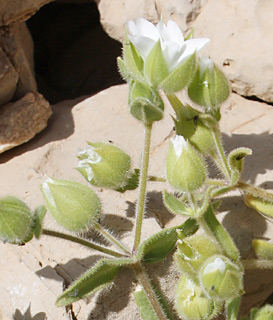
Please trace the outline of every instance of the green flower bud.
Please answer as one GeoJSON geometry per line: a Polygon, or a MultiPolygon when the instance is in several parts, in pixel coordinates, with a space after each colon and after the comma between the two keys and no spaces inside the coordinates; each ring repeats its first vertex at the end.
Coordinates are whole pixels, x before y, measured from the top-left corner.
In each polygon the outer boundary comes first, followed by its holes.
{"type": "Polygon", "coordinates": [[[208,297],[201,287],[192,281],[191,279],[184,275],[181,276],[178,286],[176,290],[175,301],[175,306],[178,313],[182,318],[190,320],[199,320],[212,319],[219,311],[221,307],[221,303],[216,303],[212,298],[208,297]]]}
{"type": "Polygon", "coordinates": [[[188,94],[191,100],[196,103],[202,106],[209,111],[216,108],[228,98],[230,93],[230,89],[228,81],[223,72],[217,67],[216,67],[211,59],[206,57],[202,57],[199,62],[195,75],[188,88],[188,94]]]}
{"type": "Polygon", "coordinates": [[[253,314],[252,312],[251,315],[251,320],[273,320],[273,306],[271,305],[265,305],[265,306],[257,310],[254,310],[253,314]]]}
{"type": "Polygon", "coordinates": [[[77,182],[67,180],[63,180],[48,178],[48,181],[44,182],[41,188],[48,207],[51,213],[58,223],[70,231],[79,232],[88,230],[97,220],[100,213],[100,202],[98,197],[93,190],[88,187],[77,182]]]}
{"type": "Polygon", "coordinates": [[[157,90],[153,88],[146,84],[132,80],[130,84],[129,93],[129,102],[130,112],[135,118],[144,122],[145,123],[151,123],[154,121],[158,121],[162,119],[164,114],[164,104],[157,90]]]}
{"type": "Polygon", "coordinates": [[[231,299],[239,296],[244,293],[243,288],[243,273],[240,267],[232,262],[231,260],[224,256],[213,256],[205,261],[200,271],[200,281],[208,295],[212,297],[223,299],[231,299]]]}
{"type": "Polygon", "coordinates": [[[182,273],[186,273],[192,277],[196,277],[198,273],[204,262],[210,257],[214,255],[222,253],[220,247],[208,237],[202,234],[197,234],[183,240],[178,241],[177,246],[177,251],[175,257],[176,262],[182,273]]]}
{"type": "Polygon", "coordinates": [[[0,199],[0,239],[5,242],[8,242],[14,244],[23,244],[31,240],[33,236],[33,228],[34,224],[33,221],[33,217],[30,210],[26,204],[22,201],[16,198],[11,196],[7,196],[7,197],[0,199]]]}
{"type": "Polygon", "coordinates": [[[88,143],[88,147],[84,150],[79,153],[78,157],[80,160],[76,169],[81,172],[81,173],[88,182],[95,186],[108,188],[112,189],[116,189],[121,188],[126,184],[129,177],[129,173],[130,165],[131,161],[129,156],[124,151],[117,147],[113,145],[100,142],[94,143],[88,143]]]}
{"type": "Polygon", "coordinates": [[[167,158],[167,163],[166,167],[167,179],[170,185],[179,190],[185,192],[190,192],[194,191],[199,188],[204,184],[206,177],[206,173],[205,164],[203,159],[188,142],[186,142],[183,136],[176,136],[173,140],[171,137],[171,142],[169,152],[167,158]]]}

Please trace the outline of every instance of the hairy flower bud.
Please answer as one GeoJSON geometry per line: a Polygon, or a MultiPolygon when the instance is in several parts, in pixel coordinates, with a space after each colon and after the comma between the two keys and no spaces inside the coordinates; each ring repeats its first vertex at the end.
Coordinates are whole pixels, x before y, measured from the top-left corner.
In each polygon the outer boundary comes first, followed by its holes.
{"type": "Polygon", "coordinates": [[[243,294],[243,273],[240,267],[234,263],[228,258],[224,256],[218,255],[220,256],[214,256],[206,260],[203,265],[200,271],[200,281],[208,295],[212,297],[223,299],[231,299],[243,294]]]}
{"type": "Polygon", "coordinates": [[[266,305],[259,309],[255,309],[251,311],[251,320],[272,320],[273,318],[273,306],[271,305],[266,305]]]}
{"type": "Polygon", "coordinates": [[[10,196],[0,199],[0,239],[5,242],[16,244],[22,244],[27,242],[32,239],[33,235],[33,228],[34,224],[33,221],[33,217],[27,205],[23,201],[11,196],[10,196]]]}
{"type": "Polygon", "coordinates": [[[51,213],[58,223],[70,231],[79,232],[88,230],[97,220],[100,213],[100,202],[98,197],[93,190],[88,187],[77,182],[67,180],[63,180],[48,178],[46,182],[44,182],[41,188],[48,207],[51,213]]]}
{"type": "Polygon", "coordinates": [[[167,163],[166,167],[167,179],[170,185],[177,189],[181,191],[187,192],[191,192],[201,187],[205,181],[206,177],[206,172],[204,160],[184,138],[183,136],[176,136],[173,140],[171,137],[170,149],[167,158],[167,163]]]}
{"type": "Polygon", "coordinates": [[[216,108],[228,98],[230,93],[229,83],[223,72],[215,65],[211,59],[206,57],[202,57],[199,62],[195,75],[192,80],[188,88],[188,94],[191,100],[196,103],[204,107],[206,110],[210,111],[216,108]]]}
{"type": "Polygon", "coordinates": [[[130,165],[131,161],[129,156],[124,151],[117,147],[113,145],[101,142],[93,143],[88,142],[88,147],[84,150],[79,153],[78,157],[80,160],[76,169],[81,172],[81,173],[88,182],[95,186],[108,188],[112,189],[116,189],[121,188],[125,185],[129,177],[129,173],[130,165]]]}

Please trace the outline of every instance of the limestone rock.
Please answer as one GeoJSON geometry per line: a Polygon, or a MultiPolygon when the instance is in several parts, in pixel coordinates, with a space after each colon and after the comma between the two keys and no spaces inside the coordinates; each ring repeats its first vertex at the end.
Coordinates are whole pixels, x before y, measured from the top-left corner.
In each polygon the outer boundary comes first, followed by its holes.
{"type": "Polygon", "coordinates": [[[24,21],[26,20],[38,10],[39,10],[39,8],[47,3],[51,2],[52,0],[13,0],[14,1],[6,0],[1,0],[0,3],[0,26],[4,25],[8,25],[15,22],[20,21],[24,21]]]}
{"type": "MultiPolygon", "coordinates": [[[[50,130],[46,130],[30,142],[1,155],[0,176],[0,184],[1,196],[12,194],[26,201],[32,209],[44,203],[39,187],[47,175],[55,178],[75,180],[88,185],[79,172],[73,169],[77,164],[77,153],[86,147],[86,141],[112,141],[132,156],[133,168],[139,167],[142,141],[142,124],[129,115],[127,104],[128,86],[124,85],[110,88],[81,102],[66,101],[53,106],[54,112],[50,130]]],[[[76,244],[43,236],[38,240],[33,240],[24,246],[16,246],[0,243],[0,250],[4,258],[0,262],[1,275],[3,280],[0,286],[3,319],[11,319],[14,312],[25,314],[31,301],[31,317],[43,313],[50,319],[67,319],[69,310],[55,307],[54,302],[62,289],[62,279],[67,284],[93,265],[102,255],[76,244]],[[6,262],[13,263],[11,268],[6,262]]],[[[232,94],[230,100],[223,109],[221,124],[224,144],[228,152],[234,148],[244,146],[253,148],[254,154],[245,159],[245,178],[258,185],[262,183],[272,188],[273,173],[272,150],[273,132],[272,123],[273,109],[264,103],[254,102],[232,94]]],[[[110,320],[141,319],[131,293],[135,286],[132,272],[128,270],[118,274],[113,285],[99,294],[73,304],[72,309],[79,319],[110,320]]],[[[252,256],[251,239],[256,238],[272,239],[273,229],[272,223],[254,211],[244,206],[239,194],[227,196],[223,201],[218,217],[240,248],[243,259],[252,256]]],[[[120,236],[120,240],[128,247],[132,247],[134,222],[134,204],[137,198],[137,191],[129,191],[124,194],[120,194],[113,191],[96,188],[96,192],[102,200],[104,214],[101,220],[102,224],[120,236]]],[[[160,230],[161,226],[170,227],[182,222],[181,217],[171,215],[163,206],[160,191],[168,186],[164,183],[152,182],[148,186],[147,212],[144,218],[143,239],[156,231],[160,230]]],[[[164,176],[165,171],[164,166],[173,122],[170,116],[172,109],[166,105],[165,118],[154,126],[149,175],[164,176]]],[[[244,311],[253,306],[262,303],[272,291],[273,279],[273,271],[257,271],[249,273],[246,278],[250,280],[247,286],[247,294],[242,307],[244,311]]],[[[167,293],[168,298],[173,299],[179,273],[170,256],[164,263],[147,266],[148,273],[159,281],[163,291],[167,293]]],[[[49,229],[61,230],[48,211],[45,218],[45,227],[49,229]]]]}
{"type": "Polygon", "coordinates": [[[8,102],[13,98],[16,88],[18,79],[18,75],[15,70],[13,66],[1,48],[0,49],[0,106],[8,102]]]}
{"type": "Polygon", "coordinates": [[[22,98],[26,93],[31,92],[37,92],[37,87],[34,72],[33,48],[33,44],[31,36],[25,22],[19,22],[11,25],[12,26],[4,27],[0,28],[0,46],[9,58],[17,73],[19,77],[17,88],[15,94],[15,99],[22,98]]]}
{"type": "Polygon", "coordinates": [[[51,114],[51,108],[48,102],[39,94],[28,93],[20,100],[14,103],[10,103],[5,105],[0,108],[0,153],[19,145],[30,140],[32,138],[39,132],[44,129],[51,114]]]}
{"type": "Polygon", "coordinates": [[[136,19],[142,17],[154,23],[159,22],[161,15],[164,21],[171,19],[175,20],[184,31],[188,30],[189,25],[194,21],[200,12],[202,7],[206,4],[207,0],[185,0],[187,1],[171,0],[167,1],[163,0],[141,0],[137,1],[133,0],[125,0],[127,1],[119,0],[114,1],[108,0],[102,0],[98,2],[98,6],[101,17],[101,22],[106,32],[113,38],[120,41],[124,40],[124,26],[128,20],[136,19]]]}
{"type": "Polygon", "coordinates": [[[233,0],[210,0],[194,23],[195,37],[206,36],[212,40],[206,49],[207,52],[219,66],[223,67],[223,70],[230,80],[232,84],[232,89],[241,95],[248,96],[256,96],[268,102],[273,102],[273,69],[272,62],[273,40],[273,22],[271,14],[273,10],[273,2],[264,0],[251,0],[246,2],[233,0]]]}

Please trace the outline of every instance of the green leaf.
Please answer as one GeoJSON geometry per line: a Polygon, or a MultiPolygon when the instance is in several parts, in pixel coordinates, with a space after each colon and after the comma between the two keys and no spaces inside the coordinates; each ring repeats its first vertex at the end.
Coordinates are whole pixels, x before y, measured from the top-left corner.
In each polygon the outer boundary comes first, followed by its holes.
{"type": "Polygon", "coordinates": [[[160,41],[158,41],[153,48],[152,48],[147,57],[144,64],[144,71],[145,77],[149,80],[152,85],[156,87],[160,82],[168,76],[169,72],[167,64],[163,56],[160,41]]]}
{"type": "Polygon", "coordinates": [[[252,242],[252,246],[258,258],[262,260],[273,260],[273,245],[272,243],[268,243],[267,241],[259,239],[253,239],[252,242]]]}
{"type": "Polygon", "coordinates": [[[246,194],[245,197],[245,204],[249,207],[250,207],[263,214],[270,217],[273,217],[273,202],[266,200],[263,199],[259,197],[257,197],[251,194],[246,194]]]}
{"type": "Polygon", "coordinates": [[[229,234],[219,222],[215,216],[211,205],[209,207],[205,213],[202,217],[205,223],[208,230],[222,247],[226,255],[235,261],[238,261],[240,256],[238,248],[237,248],[229,234]]]}
{"type": "Polygon", "coordinates": [[[77,280],[61,295],[57,298],[56,303],[56,307],[65,306],[79,300],[96,292],[100,289],[104,288],[107,284],[111,283],[116,275],[120,268],[133,263],[133,261],[129,259],[119,259],[113,260],[101,259],[96,265],[91,268],[83,275],[77,280]]]}
{"type": "Polygon", "coordinates": [[[164,203],[167,209],[174,214],[186,216],[194,216],[194,212],[192,208],[187,206],[186,204],[182,202],[174,196],[164,190],[163,193],[163,197],[164,203]]]}
{"type": "Polygon", "coordinates": [[[37,239],[39,239],[42,232],[42,225],[45,214],[47,210],[45,206],[39,206],[39,207],[35,209],[34,216],[34,234],[37,239]]]}
{"type": "Polygon", "coordinates": [[[226,306],[227,320],[237,320],[238,316],[239,308],[241,300],[241,297],[237,297],[237,298],[232,299],[228,301],[226,301],[226,306]]]}
{"type": "Polygon", "coordinates": [[[191,56],[184,61],[167,76],[160,84],[160,88],[167,92],[177,92],[182,90],[190,81],[193,76],[196,65],[196,54],[192,54],[191,56]]]}
{"type": "Polygon", "coordinates": [[[141,245],[138,251],[137,255],[137,259],[141,259],[144,263],[153,263],[158,262],[162,260],[167,257],[170,252],[174,249],[176,242],[178,238],[178,233],[187,236],[194,234],[198,230],[198,226],[195,220],[190,218],[185,222],[179,226],[174,227],[163,230],[153,235],[144,241],[141,245]]]}

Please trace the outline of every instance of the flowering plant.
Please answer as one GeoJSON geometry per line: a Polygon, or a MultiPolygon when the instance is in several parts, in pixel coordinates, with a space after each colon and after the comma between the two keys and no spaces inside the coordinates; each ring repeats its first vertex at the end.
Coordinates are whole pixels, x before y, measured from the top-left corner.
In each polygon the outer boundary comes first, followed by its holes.
{"type": "MultiPolygon", "coordinates": [[[[90,295],[112,283],[117,273],[126,267],[133,271],[138,283],[134,295],[142,320],[171,320],[180,318],[192,320],[212,319],[225,309],[227,320],[238,319],[240,300],[244,293],[243,277],[245,269],[252,266],[272,268],[273,246],[264,240],[256,239],[253,244],[258,260],[241,260],[239,250],[231,237],[218,220],[215,213],[220,205],[218,198],[234,190],[239,190],[248,206],[269,217],[273,217],[273,194],[244,182],[241,178],[245,156],[252,154],[250,149],[241,147],[231,151],[227,156],[222,146],[219,125],[221,104],[228,98],[230,91],[227,78],[209,57],[197,57],[198,52],[210,41],[205,38],[198,39],[184,38],[175,21],[169,21],[166,26],[162,20],[155,26],[144,19],[128,22],[122,58],[118,59],[120,72],[129,85],[129,108],[132,115],[143,123],[144,133],[144,142],[140,168],[132,170],[130,156],[114,145],[100,142],[88,142],[87,148],[78,154],[79,161],[77,169],[92,187],[109,188],[120,193],[139,188],[135,217],[134,241],[130,250],[100,224],[101,202],[95,191],[85,185],[72,181],[48,178],[41,187],[48,209],[59,224],[76,235],[48,230],[42,226],[47,207],[38,207],[33,214],[25,203],[14,197],[0,198],[0,238],[12,244],[23,244],[31,240],[34,236],[38,239],[44,235],[56,237],[76,242],[111,257],[101,259],[61,294],[56,301],[57,306],[66,306],[90,295]],[[171,228],[164,229],[141,242],[143,219],[145,212],[146,187],[149,180],[157,181],[161,179],[148,176],[151,134],[154,122],[164,117],[164,105],[163,98],[169,102],[174,112],[175,135],[170,140],[170,146],[166,159],[166,180],[175,192],[162,191],[164,204],[171,213],[182,217],[181,224],[171,228]],[[145,269],[147,264],[161,262],[174,251],[176,265],[181,274],[177,284],[173,304],[168,304],[163,294],[152,282],[145,269]],[[77,235],[95,228],[115,249],[77,235]],[[182,103],[174,93],[182,89],[187,90],[191,103],[182,103]],[[219,168],[219,174],[213,178],[207,168],[212,161],[219,168]]],[[[251,309],[250,320],[273,319],[272,306],[266,306],[261,309],[251,309]]]]}

